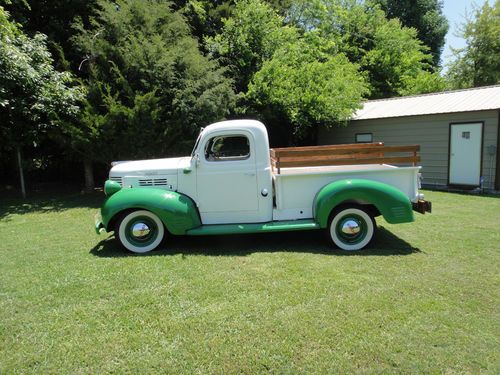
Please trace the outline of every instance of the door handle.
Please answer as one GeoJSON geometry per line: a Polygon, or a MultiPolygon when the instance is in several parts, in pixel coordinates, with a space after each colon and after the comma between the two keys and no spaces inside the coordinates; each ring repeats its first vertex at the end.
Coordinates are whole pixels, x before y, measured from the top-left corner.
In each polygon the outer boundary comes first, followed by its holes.
{"type": "Polygon", "coordinates": [[[243,174],[246,176],[255,176],[255,173],[253,172],[247,172],[243,174]]]}

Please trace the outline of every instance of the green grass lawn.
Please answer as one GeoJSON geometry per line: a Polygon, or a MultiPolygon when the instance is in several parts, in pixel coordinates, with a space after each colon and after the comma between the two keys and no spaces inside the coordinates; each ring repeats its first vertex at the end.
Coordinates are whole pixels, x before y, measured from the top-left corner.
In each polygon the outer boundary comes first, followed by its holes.
{"type": "Polygon", "coordinates": [[[500,197],[483,197],[426,191],[426,197],[434,203],[434,214],[417,217],[413,224],[391,225],[378,218],[379,230],[370,248],[350,255],[331,249],[322,232],[302,232],[259,235],[169,238],[164,249],[144,255],[134,255],[118,248],[109,236],[96,236],[93,227],[93,216],[102,201],[102,196],[67,195],[53,199],[12,200],[0,203],[0,373],[99,373],[114,372],[145,373],[249,373],[500,373],[499,261],[500,257],[500,197]]]}

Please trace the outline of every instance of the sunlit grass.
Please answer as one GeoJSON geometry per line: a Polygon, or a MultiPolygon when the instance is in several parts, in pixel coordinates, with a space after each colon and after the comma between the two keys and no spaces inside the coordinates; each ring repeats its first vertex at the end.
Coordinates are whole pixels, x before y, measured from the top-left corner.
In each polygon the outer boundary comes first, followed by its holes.
{"type": "Polygon", "coordinates": [[[500,198],[428,192],[425,196],[434,203],[434,214],[417,217],[413,224],[389,225],[378,217],[379,231],[370,249],[350,255],[331,249],[321,232],[209,237],[178,237],[168,239],[163,249],[141,256],[125,252],[104,236],[96,236],[92,227],[93,215],[102,200],[100,196],[67,196],[57,199],[35,199],[25,203],[15,200],[0,204],[0,373],[88,373],[119,372],[142,373],[394,373],[499,373],[499,302],[500,198]]]}

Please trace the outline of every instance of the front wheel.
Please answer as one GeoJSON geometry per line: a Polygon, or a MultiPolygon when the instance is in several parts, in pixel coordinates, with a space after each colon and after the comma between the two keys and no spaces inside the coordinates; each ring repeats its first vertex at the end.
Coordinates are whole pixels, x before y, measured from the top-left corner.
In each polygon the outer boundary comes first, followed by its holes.
{"type": "Polygon", "coordinates": [[[355,251],[364,248],[373,238],[375,224],[374,223],[374,219],[366,212],[360,208],[354,207],[344,207],[344,208],[334,211],[330,222],[329,229],[330,238],[336,246],[343,250],[350,251],[355,251]]]}
{"type": "Polygon", "coordinates": [[[120,220],[115,231],[118,240],[127,250],[137,253],[144,253],[153,250],[160,244],[163,239],[165,231],[163,224],[160,219],[156,215],[149,211],[143,210],[137,210],[129,213],[120,220]]]}

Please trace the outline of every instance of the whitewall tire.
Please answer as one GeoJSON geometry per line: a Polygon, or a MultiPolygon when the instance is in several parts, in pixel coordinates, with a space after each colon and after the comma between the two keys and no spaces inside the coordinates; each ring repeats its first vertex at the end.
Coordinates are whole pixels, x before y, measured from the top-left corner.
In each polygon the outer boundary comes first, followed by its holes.
{"type": "Polygon", "coordinates": [[[370,243],[369,242],[373,239],[375,223],[374,225],[374,219],[366,212],[360,208],[356,207],[344,207],[344,208],[334,211],[328,229],[331,240],[339,248],[346,251],[353,251],[360,250],[370,243]]]}
{"type": "Polygon", "coordinates": [[[137,253],[144,253],[155,249],[162,241],[165,234],[165,228],[158,216],[151,212],[146,210],[138,210],[127,213],[119,222],[115,231],[118,241],[128,250],[137,253]]]}

